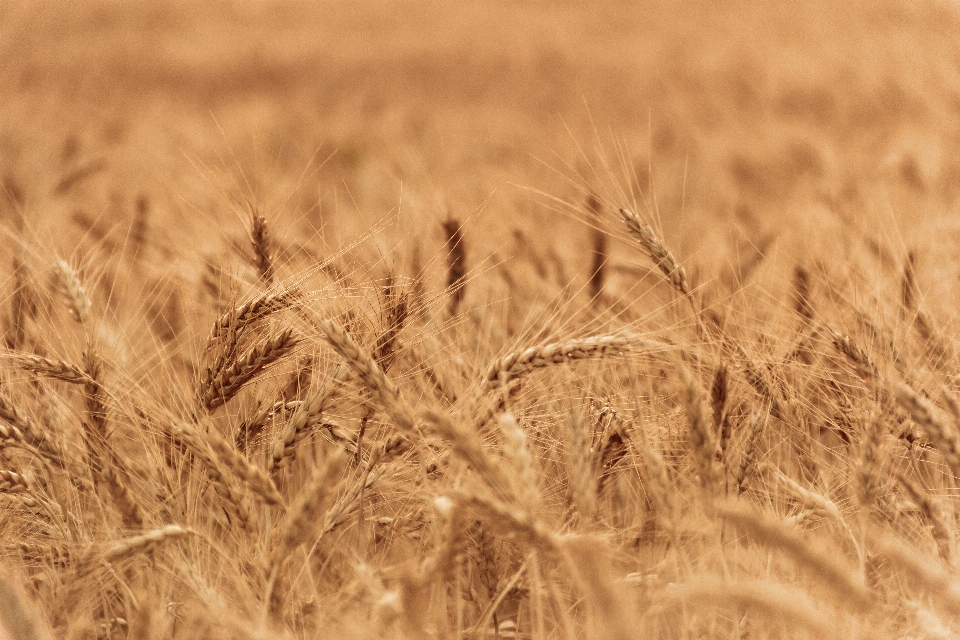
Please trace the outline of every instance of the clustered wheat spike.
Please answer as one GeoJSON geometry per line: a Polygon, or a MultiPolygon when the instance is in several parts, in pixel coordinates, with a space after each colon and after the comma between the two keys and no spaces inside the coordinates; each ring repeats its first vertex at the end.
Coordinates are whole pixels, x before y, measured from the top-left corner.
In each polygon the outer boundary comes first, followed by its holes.
{"type": "Polygon", "coordinates": [[[343,369],[338,369],[330,377],[324,385],[307,399],[299,404],[270,447],[270,456],[268,462],[268,470],[273,473],[286,466],[295,458],[297,444],[309,433],[310,428],[320,420],[328,402],[343,380],[343,369]]]}
{"type": "Polygon", "coordinates": [[[934,407],[930,401],[920,396],[916,391],[906,384],[900,383],[894,389],[896,400],[917,424],[926,432],[932,443],[940,452],[954,475],[960,475],[960,437],[955,426],[947,423],[943,415],[934,407]]]}
{"type": "Polygon", "coordinates": [[[90,301],[86,289],[74,268],[67,262],[61,258],[57,258],[54,264],[54,270],[58,278],[67,302],[70,315],[78,323],[85,328],[89,326],[90,314],[90,301]]]}
{"type": "Polygon", "coordinates": [[[878,368],[872,361],[869,356],[852,341],[850,337],[835,332],[831,332],[832,343],[837,350],[846,357],[849,362],[854,366],[861,377],[866,380],[875,380],[879,374],[878,368]]]}
{"type": "Polygon", "coordinates": [[[25,478],[20,474],[12,471],[4,470],[0,470],[0,492],[11,493],[28,492],[30,488],[25,478]]]}
{"type": "Polygon", "coordinates": [[[253,252],[253,263],[262,281],[268,285],[272,284],[274,277],[274,265],[271,251],[269,234],[265,218],[251,206],[250,211],[251,220],[250,239],[253,252]]]}
{"type": "Polygon", "coordinates": [[[323,516],[326,497],[335,492],[337,475],[342,471],[347,457],[340,452],[335,452],[321,464],[315,467],[312,475],[306,482],[295,503],[290,507],[285,524],[278,534],[271,557],[272,568],[285,559],[293,549],[300,545],[310,542],[319,532],[323,523],[323,516]]]}
{"type": "Polygon", "coordinates": [[[61,456],[49,439],[37,424],[17,410],[10,398],[0,391],[0,443],[11,445],[31,448],[37,450],[45,459],[58,466],[62,466],[63,462],[61,456]]]}
{"type": "Polygon", "coordinates": [[[689,370],[685,367],[681,367],[680,372],[683,386],[684,400],[691,444],[697,467],[701,486],[708,492],[715,492],[719,480],[716,465],[716,460],[721,451],[707,420],[706,410],[702,391],[689,370]]]}
{"type": "Polygon", "coordinates": [[[285,329],[278,334],[260,342],[238,357],[233,363],[222,370],[213,378],[205,382],[201,395],[203,405],[208,411],[212,411],[226,403],[238,393],[240,389],[266,368],[292,351],[298,342],[292,329],[285,329]]]}
{"type": "Polygon", "coordinates": [[[232,331],[237,331],[247,326],[264,319],[278,312],[294,307],[298,300],[298,292],[293,289],[288,289],[277,292],[270,292],[262,294],[220,316],[215,323],[208,338],[208,345],[212,344],[232,331]]]}

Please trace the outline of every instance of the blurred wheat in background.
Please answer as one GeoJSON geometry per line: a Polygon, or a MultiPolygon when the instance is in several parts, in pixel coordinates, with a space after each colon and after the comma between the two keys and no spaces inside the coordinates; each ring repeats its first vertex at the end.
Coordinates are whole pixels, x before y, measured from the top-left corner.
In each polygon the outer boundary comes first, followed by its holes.
{"type": "Polygon", "coordinates": [[[0,639],[585,638],[954,638],[960,633],[960,345],[960,9],[948,3],[873,1],[794,3],[319,1],[120,2],[101,0],[56,4],[28,1],[0,3],[0,338],[0,639]]]}

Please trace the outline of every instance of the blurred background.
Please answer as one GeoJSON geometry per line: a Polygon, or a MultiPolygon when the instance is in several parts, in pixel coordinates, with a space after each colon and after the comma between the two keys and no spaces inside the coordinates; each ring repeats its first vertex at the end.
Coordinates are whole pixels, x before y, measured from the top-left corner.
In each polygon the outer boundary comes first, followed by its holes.
{"type": "Polygon", "coordinates": [[[0,172],[7,198],[5,226],[24,228],[33,243],[84,256],[117,251],[147,208],[154,264],[190,255],[217,256],[232,233],[242,234],[245,202],[253,203],[274,222],[280,242],[329,252],[372,229],[391,229],[375,250],[387,259],[415,237],[434,249],[444,242],[436,222],[449,214],[463,220],[475,263],[518,255],[522,243],[561,264],[567,284],[588,278],[582,201],[592,191],[609,207],[627,204],[643,208],[701,280],[717,277],[762,250],[770,270],[818,256],[869,249],[884,260],[924,242],[952,252],[960,177],[960,15],[954,6],[935,2],[559,2],[308,1],[0,3],[0,172]]]}

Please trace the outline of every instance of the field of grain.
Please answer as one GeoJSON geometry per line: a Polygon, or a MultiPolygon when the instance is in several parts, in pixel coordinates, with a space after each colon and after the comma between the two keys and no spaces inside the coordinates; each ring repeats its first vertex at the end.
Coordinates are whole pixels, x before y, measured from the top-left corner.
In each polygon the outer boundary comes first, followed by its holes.
{"type": "Polygon", "coordinates": [[[960,631],[960,8],[947,1],[689,2],[222,0],[214,2],[87,0],[62,4],[23,0],[0,8],[0,639],[538,639],[954,638],[960,631]]]}

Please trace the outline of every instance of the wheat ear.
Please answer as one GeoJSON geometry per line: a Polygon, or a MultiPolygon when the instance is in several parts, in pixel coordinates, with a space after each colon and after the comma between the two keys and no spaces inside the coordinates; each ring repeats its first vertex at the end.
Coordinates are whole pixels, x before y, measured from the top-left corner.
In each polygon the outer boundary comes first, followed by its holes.
{"type": "Polygon", "coordinates": [[[896,399],[900,406],[908,412],[913,420],[926,432],[934,446],[941,452],[945,461],[955,476],[960,476],[960,439],[955,428],[948,424],[941,412],[936,409],[931,402],[922,397],[908,385],[902,383],[895,386],[894,393],[896,399]]]}
{"type": "Polygon", "coordinates": [[[96,559],[108,562],[117,562],[141,553],[151,548],[169,541],[185,537],[193,533],[190,529],[177,525],[169,525],[138,535],[114,541],[104,547],[95,550],[94,555],[96,559]]]}
{"type": "Polygon", "coordinates": [[[229,333],[234,332],[266,318],[275,313],[294,307],[299,299],[299,293],[295,290],[286,290],[278,292],[262,294],[220,316],[215,323],[207,340],[208,348],[214,343],[229,333]]]}
{"type": "Polygon", "coordinates": [[[337,477],[341,472],[348,457],[342,450],[336,450],[321,465],[317,466],[289,510],[286,520],[277,534],[269,562],[272,571],[299,545],[309,543],[321,529],[323,510],[327,497],[334,493],[337,477]]]}
{"type": "Polygon", "coordinates": [[[669,345],[651,340],[635,336],[615,335],[603,335],[544,344],[509,353],[490,364],[484,375],[484,382],[489,387],[495,387],[530,371],[571,361],[602,357],[608,354],[641,348],[651,351],[665,350],[669,345]]]}
{"type": "Polygon", "coordinates": [[[591,217],[591,224],[592,261],[589,282],[589,292],[592,300],[599,300],[604,288],[607,276],[608,246],[608,236],[598,226],[602,212],[602,205],[595,195],[590,193],[586,200],[586,207],[591,217]]]}
{"type": "Polygon", "coordinates": [[[287,329],[274,336],[255,345],[240,357],[230,366],[221,371],[202,385],[201,398],[203,405],[208,411],[212,411],[232,399],[242,388],[267,367],[291,352],[297,345],[298,339],[294,337],[293,329],[287,329]]]}
{"type": "Polygon", "coordinates": [[[710,428],[707,416],[707,412],[704,402],[704,395],[699,384],[685,366],[681,366],[680,371],[683,389],[690,438],[700,478],[700,483],[703,489],[709,493],[716,492],[719,479],[716,466],[716,462],[720,449],[715,437],[710,428]]]}
{"type": "Polygon", "coordinates": [[[691,290],[684,267],[680,266],[673,255],[667,248],[661,237],[654,231],[652,227],[642,222],[638,215],[627,209],[620,208],[620,212],[629,229],[639,241],[642,249],[660,270],[674,288],[684,296],[689,296],[691,290]]]}
{"type": "Polygon", "coordinates": [[[65,294],[69,315],[85,329],[89,328],[91,303],[81,279],[74,268],[67,262],[61,258],[56,258],[54,265],[54,270],[61,286],[61,292],[65,294]]]}
{"type": "Polygon", "coordinates": [[[397,386],[382,370],[373,357],[362,351],[343,327],[334,321],[327,319],[319,319],[317,323],[336,352],[343,357],[377,399],[385,413],[406,433],[413,434],[415,421],[411,410],[403,399],[397,386]]]}
{"type": "Polygon", "coordinates": [[[61,360],[54,360],[36,355],[13,352],[0,355],[17,368],[54,379],[73,384],[84,384],[88,381],[84,371],[76,366],[61,360]]]}
{"type": "Polygon", "coordinates": [[[268,462],[268,470],[272,475],[289,464],[295,457],[297,444],[308,434],[311,427],[318,422],[327,404],[342,382],[344,370],[339,367],[324,385],[308,399],[300,403],[277,437],[270,446],[270,456],[268,462]]]}
{"type": "Polygon", "coordinates": [[[270,249],[270,242],[268,229],[265,218],[251,205],[250,210],[251,221],[250,236],[251,245],[253,252],[253,263],[262,281],[268,285],[272,284],[274,277],[274,264],[270,249]]]}
{"type": "Polygon", "coordinates": [[[449,313],[454,316],[458,311],[465,294],[466,268],[466,247],[459,221],[451,218],[442,223],[442,227],[445,237],[445,245],[447,252],[447,271],[446,288],[450,295],[449,313]]]}

